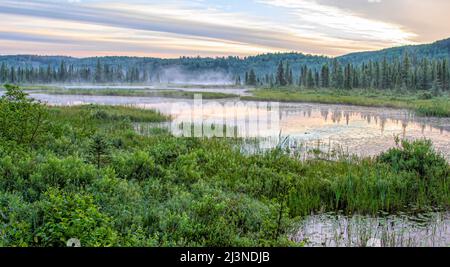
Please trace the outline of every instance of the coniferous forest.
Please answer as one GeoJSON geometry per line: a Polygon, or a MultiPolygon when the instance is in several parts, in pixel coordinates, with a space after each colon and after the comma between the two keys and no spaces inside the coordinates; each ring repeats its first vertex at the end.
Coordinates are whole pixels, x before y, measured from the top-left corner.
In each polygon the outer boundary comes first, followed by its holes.
{"type": "Polygon", "coordinates": [[[217,58],[192,58],[184,57],[177,59],[136,58],[118,57],[92,58],[79,59],[64,57],[10,56],[0,57],[0,83],[37,84],[66,83],[165,83],[176,82],[180,72],[192,77],[204,74],[219,73],[222,81],[238,85],[261,86],[279,86],[296,85],[306,88],[332,88],[343,89],[362,88],[424,90],[449,90],[450,78],[449,59],[450,39],[428,45],[400,47],[380,51],[351,54],[335,58],[305,55],[299,53],[271,54],[242,58],[237,57],[217,58]]]}

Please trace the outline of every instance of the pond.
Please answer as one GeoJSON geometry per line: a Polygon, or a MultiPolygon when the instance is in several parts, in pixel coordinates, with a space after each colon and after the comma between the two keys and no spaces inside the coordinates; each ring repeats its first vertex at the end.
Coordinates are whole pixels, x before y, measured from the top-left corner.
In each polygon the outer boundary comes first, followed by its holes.
{"type": "Polygon", "coordinates": [[[280,144],[280,140],[286,140],[289,147],[296,149],[314,149],[318,148],[322,151],[327,152],[339,150],[345,153],[363,156],[373,156],[395,145],[395,137],[410,139],[428,138],[432,141],[436,149],[450,160],[450,118],[419,117],[407,110],[358,106],[300,103],[280,103],[257,101],[240,101],[236,99],[209,100],[176,99],[156,97],[83,96],[79,95],[51,95],[36,93],[31,96],[54,105],[74,105],[91,103],[113,105],[126,105],[148,109],[155,109],[164,114],[172,116],[173,122],[165,126],[175,134],[182,134],[186,136],[188,124],[190,134],[198,134],[205,136],[235,136],[258,140],[259,149],[271,148],[280,144]],[[192,124],[196,128],[191,132],[192,124]]]}
{"type": "Polygon", "coordinates": [[[300,222],[296,230],[291,236],[291,240],[298,242],[304,242],[305,246],[320,247],[363,247],[367,246],[386,247],[444,247],[450,245],[450,212],[429,212],[427,213],[413,214],[401,213],[394,215],[381,215],[377,217],[357,215],[349,216],[345,216],[341,214],[327,213],[309,216],[300,222]]]}

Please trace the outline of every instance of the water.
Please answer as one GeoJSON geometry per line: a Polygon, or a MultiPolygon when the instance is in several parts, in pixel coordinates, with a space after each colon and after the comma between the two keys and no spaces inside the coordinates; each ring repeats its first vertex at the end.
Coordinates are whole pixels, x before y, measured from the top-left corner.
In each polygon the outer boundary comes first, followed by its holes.
{"type": "MultiPolygon", "coordinates": [[[[238,102],[238,100],[202,100],[202,109],[196,109],[193,99],[174,99],[158,97],[129,97],[31,94],[36,98],[54,105],[71,105],[91,103],[113,105],[128,105],[148,109],[155,109],[164,114],[171,115],[174,121],[173,125],[187,123],[203,126],[203,134],[212,125],[225,125],[232,129],[236,129],[240,137],[256,138],[261,149],[271,148],[279,144],[280,136],[288,138],[288,144],[293,148],[319,148],[326,153],[337,148],[347,153],[362,156],[373,156],[395,145],[395,136],[407,139],[427,138],[432,140],[436,149],[450,160],[450,118],[419,117],[408,111],[396,109],[339,105],[298,103],[290,103],[252,102],[238,102]]],[[[175,133],[177,126],[170,129],[175,133]]]]}
{"type": "Polygon", "coordinates": [[[291,240],[298,242],[304,242],[305,246],[320,247],[361,247],[370,246],[393,247],[446,247],[450,246],[450,212],[430,212],[415,215],[401,214],[382,216],[377,217],[356,215],[352,216],[346,216],[332,213],[328,213],[310,216],[301,221],[297,231],[291,236],[291,240]]]}

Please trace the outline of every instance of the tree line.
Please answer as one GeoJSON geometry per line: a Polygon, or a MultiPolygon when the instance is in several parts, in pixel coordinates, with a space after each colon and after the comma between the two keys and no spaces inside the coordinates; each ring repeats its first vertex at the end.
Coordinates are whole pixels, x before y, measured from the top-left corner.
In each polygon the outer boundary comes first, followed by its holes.
{"type": "Polygon", "coordinates": [[[151,80],[150,73],[135,66],[126,68],[121,65],[113,66],[115,65],[104,64],[99,60],[94,68],[86,66],[80,67],[76,67],[72,64],[68,65],[65,61],[61,61],[58,67],[53,67],[49,65],[45,67],[41,66],[37,67],[19,67],[9,66],[4,62],[0,67],[0,82],[3,83],[22,84],[71,83],[79,83],[83,82],[96,83],[122,83],[145,82],[151,80]]]}
{"type": "MultiPolygon", "coordinates": [[[[360,63],[343,63],[337,59],[328,60],[320,65],[314,64],[306,64],[291,66],[294,62],[287,60],[281,60],[277,67],[265,67],[263,71],[257,71],[252,67],[242,76],[237,73],[235,83],[239,85],[260,86],[290,86],[294,85],[306,88],[336,88],[341,89],[364,88],[389,89],[436,90],[449,90],[449,84],[450,76],[448,59],[433,59],[423,58],[418,60],[405,53],[402,57],[393,59],[385,57],[380,61],[371,61],[360,63]]],[[[33,84],[60,83],[127,83],[160,82],[160,73],[155,69],[151,70],[139,65],[127,66],[103,63],[99,58],[94,66],[78,66],[67,64],[63,59],[58,66],[20,67],[10,66],[3,62],[0,67],[0,83],[33,84]]]]}
{"type": "MultiPolygon", "coordinates": [[[[438,90],[449,90],[450,80],[449,64],[447,59],[435,59],[431,60],[424,58],[417,62],[412,61],[407,53],[399,59],[395,59],[390,61],[385,57],[382,61],[371,61],[360,64],[347,63],[343,64],[336,59],[332,60],[318,68],[310,67],[306,65],[302,65],[296,76],[293,71],[288,62],[280,62],[275,73],[269,73],[257,77],[252,69],[245,74],[244,84],[252,86],[268,86],[272,87],[283,86],[292,86],[294,85],[305,88],[334,88],[341,89],[364,88],[387,89],[402,89],[425,90],[435,89],[438,90]]],[[[240,77],[237,77],[236,83],[240,83],[240,77]]]]}

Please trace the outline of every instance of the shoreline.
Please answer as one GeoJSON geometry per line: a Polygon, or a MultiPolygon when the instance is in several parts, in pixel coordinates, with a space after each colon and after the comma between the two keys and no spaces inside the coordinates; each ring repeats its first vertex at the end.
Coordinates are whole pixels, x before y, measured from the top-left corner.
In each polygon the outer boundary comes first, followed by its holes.
{"type": "Polygon", "coordinates": [[[337,104],[358,106],[367,107],[381,107],[410,110],[419,116],[426,117],[432,117],[445,118],[450,117],[450,100],[443,97],[432,99],[418,99],[412,98],[416,95],[407,95],[408,99],[398,95],[381,95],[382,92],[370,91],[357,91],[357,93],[373,93],[379,95],[364,95],[356,94],[350,90],[348,95],[335,95],[338,91],[315,91],[309,90],[295,91],[283,89],[257,89],[250,92],[252,96],[241,96],[241,100],[256,101],[275,101],[289,103],[309,103],[332,104],[337,104]]]}

